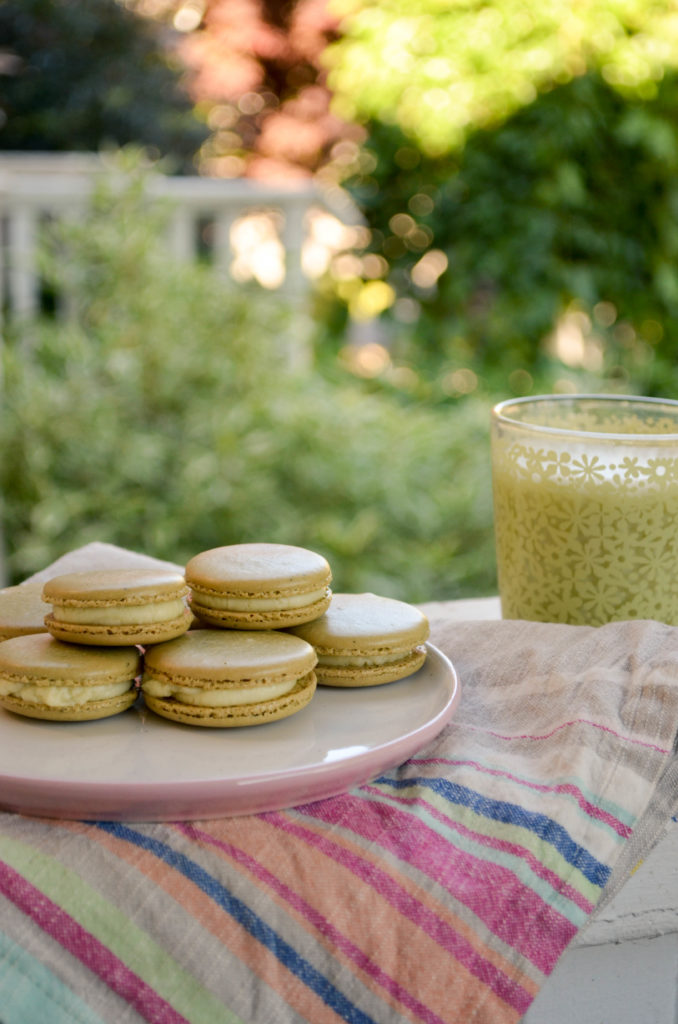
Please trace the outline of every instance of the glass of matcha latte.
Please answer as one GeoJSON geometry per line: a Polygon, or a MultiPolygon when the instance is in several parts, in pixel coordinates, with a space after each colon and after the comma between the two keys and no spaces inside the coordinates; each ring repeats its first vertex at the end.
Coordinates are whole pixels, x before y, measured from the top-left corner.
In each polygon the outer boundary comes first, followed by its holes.
{"type": "Polygon", "coordinates": [[[503,618],[596,625],[615,620],[646,618],[678,625],[678,401],[613,395],[552,395],[504,401],[492,410],[492,471],[498,578],[503,618]]]}

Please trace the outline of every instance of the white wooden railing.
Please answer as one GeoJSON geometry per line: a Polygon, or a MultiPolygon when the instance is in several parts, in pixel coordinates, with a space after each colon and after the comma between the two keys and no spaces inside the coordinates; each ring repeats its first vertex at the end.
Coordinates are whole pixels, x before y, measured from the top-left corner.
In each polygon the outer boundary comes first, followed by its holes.
{"type": "MultiPolygon", "coordinates": [[[[309,214],[320,209],[348,226],[358,224],[360,218],[345,193],[338,189],[323,192],[313,182],[274,187],[243,179],[213,179],[197,176],[173,177],[153,173],[148,180],[149,193],[170,202],[169,247],[179,260],[195,260],[200,252],[200,232],[207,222],[210,227],[210,257],[217,271],[231,277],[234,264],[233,228],[246,214],[269,213],[278,236],[283,271],[268,287],[279,287],[292,295],[304,294],[310,283],[303,264],[304,246],[309,234],[309,214]]],[[[0,309],[10,316],[30,316],[39,310],[40,284],[37,262],[41,219],[62,216],[84,210],[96,177],[112,171],[105,158],[92,154],[0,153],[0,223],[2,230],[0,250],[0,309]]]]}

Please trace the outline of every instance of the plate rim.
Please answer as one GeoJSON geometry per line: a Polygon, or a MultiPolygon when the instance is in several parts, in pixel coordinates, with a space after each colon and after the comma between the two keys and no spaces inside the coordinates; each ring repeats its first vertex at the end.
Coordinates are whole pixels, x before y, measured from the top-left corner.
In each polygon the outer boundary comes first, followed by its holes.
{"type": "Polygon", "coordinates": [[[435,645],[426,641],[427,655],[437,662],[449,680],[449,691],[445,703],[425,722],[360,753],[333,761],[321,761],[243,776],[197,777],[187,779],[149,782],[142,779],[97,781],[36,777],[0,772],[0,811],[71,820],[163,821],[220,818],[296,806],[342,792],[405,760],[437,735],[453,716],[461,695],[460,680],[451,659],[435,645]],[[196,800],[195,812],[177,814],[170,811],[153,814],[144,809],[152,802],[181,804],[193,794],[196,800]],[[284,799],[284,791],[297,783],[311,795],[284,799]],[[77,804],[79,799],[84,805],[81,810],[64,810],[65,805],[77,804]],[[87,806],[93,803],[103,807],[102,813],[88,811],[87,806]],[[404,755],[393,761],[393,754],[402,750],[404,755]],[[270,791],[271,799],[267,800],[263,791],[270,791]],[[213,813],[204,813],[214,803],[213,813]],[[338,785],[329,785],[335,778],[338,785]],[[120,812],[115,812],[114,805],[118,805],[120,812]]]}

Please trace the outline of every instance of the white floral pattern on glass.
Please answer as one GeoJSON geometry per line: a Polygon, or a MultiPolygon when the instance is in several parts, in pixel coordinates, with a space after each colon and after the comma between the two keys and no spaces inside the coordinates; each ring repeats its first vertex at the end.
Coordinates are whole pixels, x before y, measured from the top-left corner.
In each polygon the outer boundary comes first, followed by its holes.
{"type": "Polygon", "coordinates": [[[600,414],[577,424],[590,435],[562,434],[546,437],[516,425],[493,431],[493,482],[498,573],[503,616],[507,618],[599,625],[612,620],[650,618],[678,625],[678,440],[678,418],[619,414],[617,419],[607,411],[602,433],[600,414]]]}

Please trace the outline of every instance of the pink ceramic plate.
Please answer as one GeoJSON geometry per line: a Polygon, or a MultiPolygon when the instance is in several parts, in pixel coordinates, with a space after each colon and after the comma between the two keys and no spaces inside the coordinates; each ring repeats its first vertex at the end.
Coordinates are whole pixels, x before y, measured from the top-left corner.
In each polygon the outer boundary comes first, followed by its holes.
{"type": "Polygon", "coordinates": [[[427,661],[419,671],[406,679],[374,688],[343,690],[319,687],[309,707],[289,718],[261,726],[239,729],[205,729],[171,723],[146,710],[142,703],[115,717],[99,721],[75,723],[54,723],[19,717],[0,709],[0,808],[26,814],[84,820],[160,821],[226,817],[284,808],[338,794],[402,762],[430,741],[449,721],[459,700],[460,688],[454,667],[444,654],[429,643],[427,661]]]}

